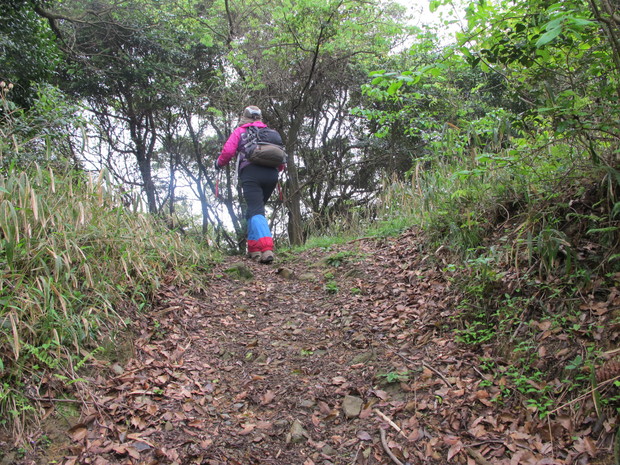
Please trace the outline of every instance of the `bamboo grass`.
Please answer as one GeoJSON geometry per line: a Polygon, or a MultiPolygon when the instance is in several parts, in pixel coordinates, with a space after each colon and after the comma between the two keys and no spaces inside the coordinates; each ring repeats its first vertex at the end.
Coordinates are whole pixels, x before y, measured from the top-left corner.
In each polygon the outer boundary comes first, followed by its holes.
{"type": "Polygon", "coordinates": [[[156,290],[168,270],[175,269],[179,280],[199,281],[198,273],[210,265],[211,254],[164,228],[157,219],[148,214],[127,210],[105,170],[93,177],[69,168],[61,173],[34,165],[25,170],[10,169],[0,176],[0,262],[3,274],[0,282],[0,417],[7,419],[16,432],[24,431],[26,421],[36,418],[38,410],[18,387],[28,385],[31,379],[45,379],[45,373],[59,370],[71,373],[77,360],[97,349],[104,334],[127,324],[120,308],[148,309],[149,295],[156,290]]]}

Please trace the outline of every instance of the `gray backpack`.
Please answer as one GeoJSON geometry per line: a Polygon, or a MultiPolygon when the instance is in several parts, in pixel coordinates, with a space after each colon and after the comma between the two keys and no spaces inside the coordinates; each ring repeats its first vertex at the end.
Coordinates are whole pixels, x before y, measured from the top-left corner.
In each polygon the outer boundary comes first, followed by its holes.
{"type": "Polygon", "coordinates": [[[287,155],[284,150],[282,140],[280,134],[276,131],[267,127],[261,128],[253,126],[248,126],[241,137],[240,146],[241,144],[247,160],[255,164],[271,167],[277,167],[287,162],[287,155]]]}

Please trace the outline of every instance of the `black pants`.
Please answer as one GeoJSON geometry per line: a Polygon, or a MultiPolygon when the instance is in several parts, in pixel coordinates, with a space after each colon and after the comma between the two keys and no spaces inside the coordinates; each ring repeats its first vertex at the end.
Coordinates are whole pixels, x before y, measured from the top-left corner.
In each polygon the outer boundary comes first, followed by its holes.
{"type": "Polygon", "coordinates": [[[279,174],[277,169],[253,164],[250,164],[242,169],[239,175],[243,193],[247,206],[246,218],[249,219],[256,215],[265,215],[265,205],[275,188],[277,184],[279,174]]]}

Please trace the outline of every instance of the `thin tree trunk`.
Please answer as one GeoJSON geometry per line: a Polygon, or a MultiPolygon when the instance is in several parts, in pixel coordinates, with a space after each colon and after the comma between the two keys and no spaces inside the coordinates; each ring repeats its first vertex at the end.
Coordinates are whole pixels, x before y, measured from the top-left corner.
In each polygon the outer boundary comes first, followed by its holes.
{"type": "MultiPolygon", "coordinates": [[[[287,165],[288,179],[287,185],[288,191],[286,198],[286,203],[289,214],[288,229],[289,240],[292,245],[302,245],[304,242],[304,234],[302,221],[301,204],[302,200],[297,167],[293,152],[294,148],[297,144],[297,138],[301,126],[302,116],[297,116],[290,127],[287,139],[287,151],[289,158],[287,165]]],[[[298,115],[304,114],[300,111],[298,115]]]]}

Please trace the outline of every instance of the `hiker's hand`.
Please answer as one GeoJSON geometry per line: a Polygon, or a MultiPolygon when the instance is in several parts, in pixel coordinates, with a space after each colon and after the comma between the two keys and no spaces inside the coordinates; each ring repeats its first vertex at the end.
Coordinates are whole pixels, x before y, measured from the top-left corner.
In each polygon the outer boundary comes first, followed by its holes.
{"type": "Polygon", "coordinates": [[[216,159],[214,164],[216,172],[217,171],[218,171],[222,169],[222,167],[218,164],[218,160],[216,159]]]}

